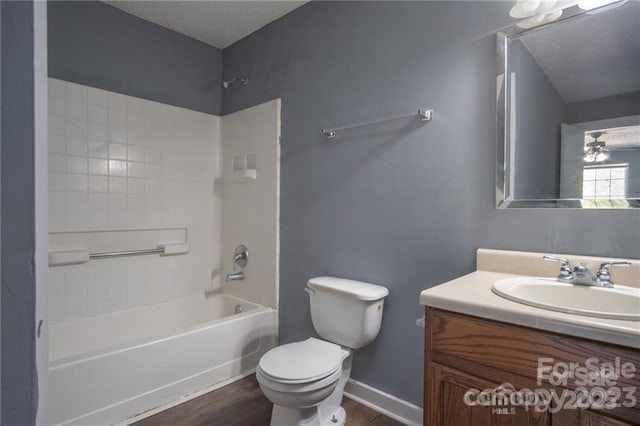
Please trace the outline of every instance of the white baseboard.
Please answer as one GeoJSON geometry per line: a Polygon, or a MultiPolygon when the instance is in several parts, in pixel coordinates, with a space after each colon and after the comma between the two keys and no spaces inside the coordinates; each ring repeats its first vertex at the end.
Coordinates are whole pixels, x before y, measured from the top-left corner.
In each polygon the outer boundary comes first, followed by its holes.
{"type": "Polygon", "coordinates": [[[351,379],[346,383],[344,394],[351,399],[400,422],[412,426],[421,426],[423,417],[423,408],[410,403],[358,381],[351,379]]]}

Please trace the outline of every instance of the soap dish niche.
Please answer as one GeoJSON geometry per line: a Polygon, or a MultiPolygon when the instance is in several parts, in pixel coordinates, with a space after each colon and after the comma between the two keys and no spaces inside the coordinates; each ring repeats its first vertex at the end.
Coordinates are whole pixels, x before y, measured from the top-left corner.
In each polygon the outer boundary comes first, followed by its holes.
{"type": "Polygon", "coordinates": [[[232,162],[232,169],[235,174],[241,175],[245,178],[250,179],[256,179],[257,175],[256,158],[256,154],[250,154],[248,155],[238,156],[234,156],[232,162]]]}
{"type": "Polygon", "coordinates": [[[254,179],[256,179],[257,175],[256,159],[256,155],[254,154],[250,154],[245,157],[246,159],[246,167],[245,172],[244,174],[245,178],[254,179]]]}
{"type": "Polygon", "coordinates": [[[246,167],[245,156],[234,156],[232,162],[232,168],[233,172],[244,172],[244,171],[246,167]]]}

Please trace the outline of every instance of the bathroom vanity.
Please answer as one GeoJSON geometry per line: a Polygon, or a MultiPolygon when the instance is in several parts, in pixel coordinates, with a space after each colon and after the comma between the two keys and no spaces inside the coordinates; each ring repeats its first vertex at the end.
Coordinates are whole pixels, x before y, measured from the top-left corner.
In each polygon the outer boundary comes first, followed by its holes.
{"type": "MultiPolygon", "coordinates": [[[[424,424],[453,426],[480,425],[640,425],[640,336],[640,320],[604,318],[566,313],[530,306],[503,298],[492,291],[493,284],[502,279],[523,276],[555,277],[558,267],[544,262],[540,254],[479,249],[478,254],[478,271],[421,292],[420,300],[425,307],[424,424]]],[[[632,260],[631,267],[612,273],[613,281],[632,287],[640,287],[640,261],[632,260]]],[[[572,263],[585,262],[589,267],[604,259],[572,256],[572,263]]]]}

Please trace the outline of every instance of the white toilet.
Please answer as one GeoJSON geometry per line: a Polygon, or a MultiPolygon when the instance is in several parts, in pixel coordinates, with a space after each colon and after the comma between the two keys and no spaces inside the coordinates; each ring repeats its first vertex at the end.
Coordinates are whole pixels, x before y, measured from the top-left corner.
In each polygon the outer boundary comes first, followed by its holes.
{"type": "Polygon", "coordinates": [[[388,294],[387,287],[351,280],[332,277],[319,277],[309,280],[306,290],[309,294],[311,315],[314,328],[324,340],[313,338],[276,347],[262,356],[256,374],[257,379],[264,394],[274,404],[271,422],[272,426],[333,425],[345,425],[346,416],[341,404],[345,385],[350,376],[353,351],[370,343],[377,335],[380,329],[384,299],[388,294]]]}

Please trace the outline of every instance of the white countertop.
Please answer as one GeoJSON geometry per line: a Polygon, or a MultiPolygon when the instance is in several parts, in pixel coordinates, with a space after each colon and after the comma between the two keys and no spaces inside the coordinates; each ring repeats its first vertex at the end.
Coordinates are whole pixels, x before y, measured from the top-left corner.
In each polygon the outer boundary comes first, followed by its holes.
{"type": "Polygon", "coordinates": [[[640,321],[604,319],[552,311],[534,307],[511,301],[501,297],[492,292],[491,288],[494,282],[500,279],[523,276],[519,274],[480,270],[442,284],[422,291],[419,299],[422,305],[498,321],[579,337],[640,349],[640,321]]]}

